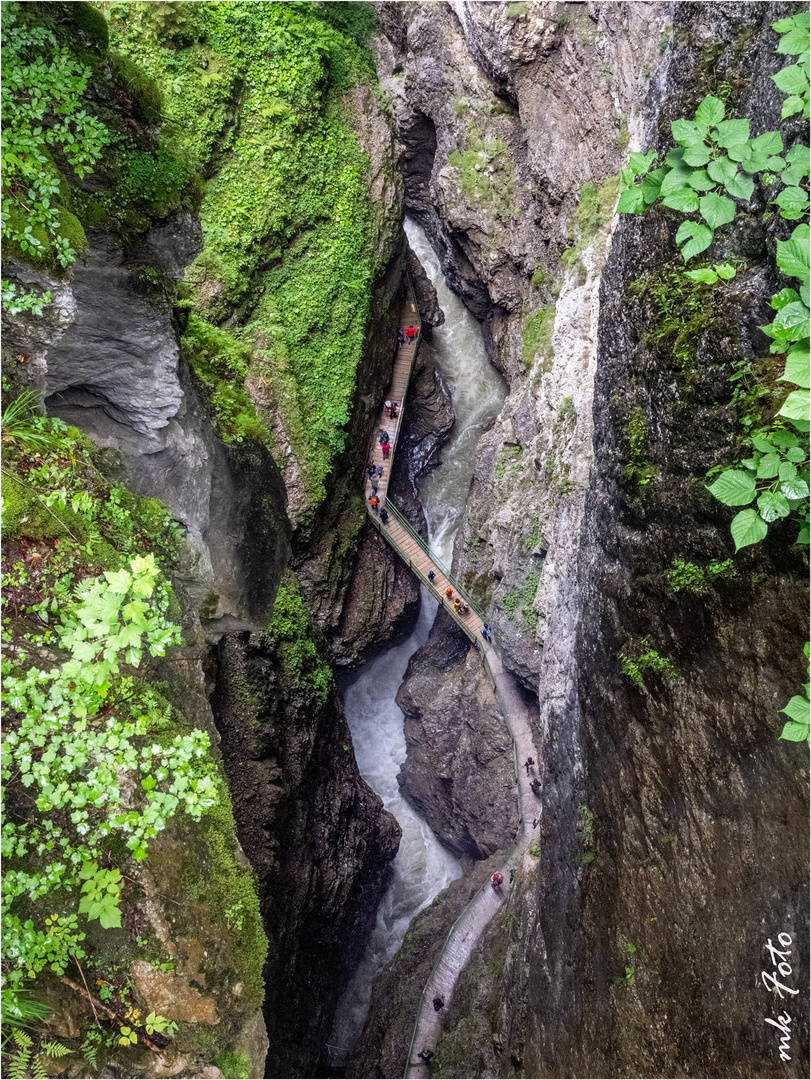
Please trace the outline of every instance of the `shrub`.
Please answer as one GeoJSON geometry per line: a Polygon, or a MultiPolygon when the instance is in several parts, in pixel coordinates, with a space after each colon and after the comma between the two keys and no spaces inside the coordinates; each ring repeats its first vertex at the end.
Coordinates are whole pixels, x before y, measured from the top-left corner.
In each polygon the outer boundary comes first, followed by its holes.
{"type": "Polygon", "coordinates": [[[640,688],[645,685],[645,677],[647,673],[657,673],[667,680],[678,678],[678,671],[670,660],[660,655],[647,638],[643,638],[635,651],[640,654],[635,657],[631,657],[623,653],[619,654],[622,672],[629,680],[634,687],[640,688]]]}
{"type": "Polygon", "coordinates": [[[700,594],[709,592],[717,580],[733,578],[738,574],[732,560],[713,560],[704,567],[700,567],[694,563],[675,558],[672,563],[669,573],[669,583],[674,594],[682,591],[700,594]]]}

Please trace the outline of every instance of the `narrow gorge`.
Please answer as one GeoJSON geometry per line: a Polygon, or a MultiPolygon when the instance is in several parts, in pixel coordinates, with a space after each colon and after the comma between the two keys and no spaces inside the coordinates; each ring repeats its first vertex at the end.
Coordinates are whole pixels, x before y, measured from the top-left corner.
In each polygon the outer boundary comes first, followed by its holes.
{"type": "Polygon", "coordinates": [[[3,4],[3,1062],[3,1075],[67,1077],[802,1077],[809,1071],[808,617],[808,7],[800,2],[341,0],[37,0],[3,4]]]}

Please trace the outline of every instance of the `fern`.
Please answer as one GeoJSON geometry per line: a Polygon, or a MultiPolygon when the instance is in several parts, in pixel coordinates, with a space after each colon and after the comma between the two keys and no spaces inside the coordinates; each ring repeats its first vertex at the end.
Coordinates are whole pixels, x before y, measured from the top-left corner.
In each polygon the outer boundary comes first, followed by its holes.
{"type": "Polygon", "coordinates": [[[29,1058],[31,1054],[30,1046],[22,1048],[18,1054],[12,1060],[8,1069],[8,1076],[13,1080],[24,1080],[28,1072],[29,1058]]]}
{"type": "Polygon", "coordinates": [[[73,1051],[57,1041],[47,1041],[42,1043],[42,1048],[50,1058],[59,1058],[73,1053],[73,1051]]]}

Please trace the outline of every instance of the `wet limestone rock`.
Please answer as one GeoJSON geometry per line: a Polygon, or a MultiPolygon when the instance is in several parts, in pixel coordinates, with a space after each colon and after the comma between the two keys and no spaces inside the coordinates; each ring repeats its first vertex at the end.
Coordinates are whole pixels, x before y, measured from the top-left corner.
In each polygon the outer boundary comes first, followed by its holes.
{"type": "Polygon", "coordinates": [[[446,613],[439,611],[427,642],[412,657],[396,700],[404,714],[407,757],[397,778],[402,793],[426,819],[437,837],[460,858],[483,860],[509,844],[515,833],[518,815],[515,796],[515,760],[510,736],[479,653],[446,613]]]}

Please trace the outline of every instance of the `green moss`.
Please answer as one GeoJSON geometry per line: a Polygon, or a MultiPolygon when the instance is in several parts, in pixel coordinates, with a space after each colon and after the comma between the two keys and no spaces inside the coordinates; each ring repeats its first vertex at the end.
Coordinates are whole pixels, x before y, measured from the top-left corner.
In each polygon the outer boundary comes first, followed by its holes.
{"type": "Polygon", "coordinates": [[[487,138],[477,127],[470,127],[468,134],[469,149],[453,151],[449,156],[448,164],[458,171],[461,190],[467,198],[478,204],[489,204],[495,216],[506,222],[511,221],[520,212],[512,203],[514,182],[508,144],[500,138],[487,138]]]}
{"type": "Polygon", "coordinates": [[[539,356],[546,356],[550,351],[556,311],[555,304],[541,307],[529,317],[525,318],[523,326],[522,359],[527,370],[531,368],[539,356]]]}
{"type": "Polygon", "coordinates": [[[114,80],[125,88],[135,107],[136,114],[145,122],[151,124],[160,120],[163,107],[163,98],[157,82],[143,68],[128,57],[116,51],[111,51],[109,57],[114,80]]]}
{"type": "Polygon", "coordinates": [[[43,498],[11,476],[4,476],[3,489],[3,533],[6,540],[14,540],[24,536],[37,540],[48,540],[72,535],[80,542],[87,542],[91,535],[90,521],[68,508],[57,506],[47,507],[43,498]]]}
{"type": "Polygon", "coordinates": [[[505,12],[506,17],[510,19],[514,19],[528,12],[529,8],[529,4],[520,0],[509,4],[508,5],[505,12]]]}
{"type": "Polygon", "coordinates": [[[681,591],[699,594],[710,592],[716,581],[735,577],[737,573],[734,563],[731,559],[723,560],[712,560],[703,568],[694,563],[675,558],[672,562],[668,577],[670,587],[675,594],[681,591]]]}
{"type": "Polygon", "coordinates": [[[287,675],[294,684],[310,691],[319,701],[325,701],[332,686],[332,674],[330,668],[322,658],[313,639],[310,623],[304,604],[298,579],[292,571],[288,571],[282,581],[277,594],[272,615],[266,631],[277,651],[287,675]]]}
{"type": "Polygon", "coordinates": [[[652,480],[655,471],[653,466],[647,458],[647,434],[645,424],[644,413],[641,407],[637,406],[632,410],[627,426],[628,452],[627,462],[623,469],[623,475],[626,480],[634,482],[642,489],[652,480]]]}
{"type": "Polygon", "coordinates": [[[627,122],[623,117],[619,131],[614,140],[614,143],[617,149],[624,151],[628,148],[630,141],[630,135],[627,122]]]}
{"type": "Polygon", "coordinates": [[[576,269],[579,285],[586,281],[586,272],[582,257],[584,250],[605,227],[611,219],[618,196],[620,177],[616,175],[607,177],[598,188],[594,183],[587,182],[581,189],[579,202],[572,219],[567,223],[573,240],[573,246],[565,251],[560,258],[566,269],[576,269]]]}
{"type": "Polygon", "coordinates": [[[90,3],[85,0],[79,0],[67,6],[73,22],[83,34],[87,36],[95,47],[101,50],[106,50],[109,42],[109,33],[107,23],[103,15],[90,3]]]}
{"type": "MultiPolygon", "coordinates": [[[[42,225],[36,224],[31,227],[31,234],[40,246],[23,251],[17,242],[10,237],[4,241],[3,247],[4,255],[13,257],[37,268],[43,268],[58,271],[62,270],[50,235],[42,225]]],[[[82,224],[75,214],[61,207],[58,211],[58,234],[65,238],[76,254],[81,254],[88,246],[87,238],[82,224]]],[[[23,232],[28,222],[28,215],[18,207],[11,206],[8,215],[8,223],[13,232],[23,232]]]]}
{"type": "Polygon", "coordinates": [[[232,1080],[248,1080],[251,1074],[251,1060],[246,1054],[238,1054],[232,1051],[223,1051],[213,1059],[213,1063],[220,1071],[223,1077],[232,1080]]]}
{"type": "Polygon", "coordinates": [[[240,443],[246,438],[270,447],[272,437],[267,427],[257,415],[252,401],[245,387],[245,377],[252,359],[251,348],[238,340],[234,334],[216,327],[199,316],[192,314],[181,342],[184,356],[205,390],[217,429],[224,441],[240,443]]]}
{"type": "Polygon", "coordinates": [[[647,638],[643,638],[636,647],[632,647],[630,651],[631,655],[623,653],[619,654],[622,672],[629,680],[634,687],[641,688],[645,685],[646,675],[653,673],[661,675],[665,680],[671,680],[678,677],[678,671],[669,659],[660,655],[647,638]]]}

